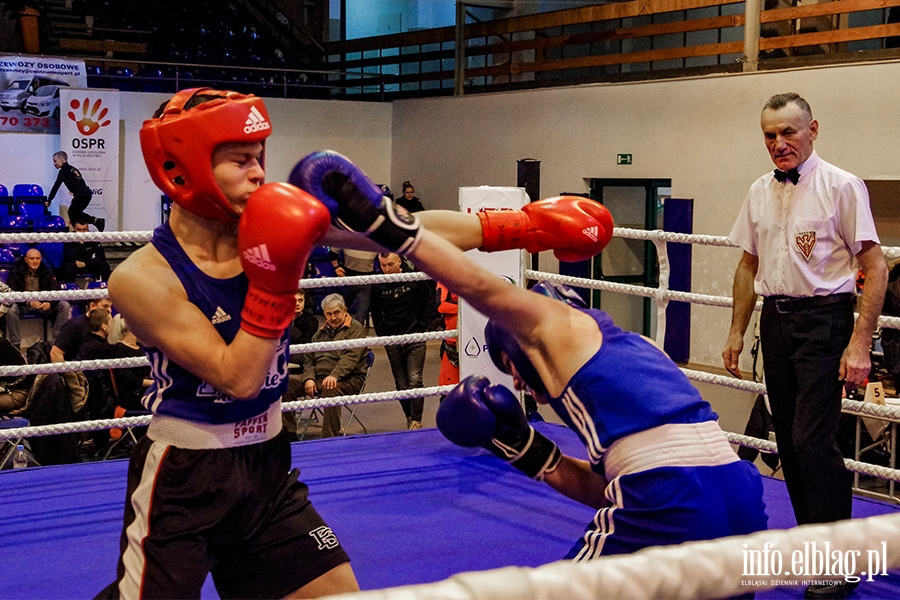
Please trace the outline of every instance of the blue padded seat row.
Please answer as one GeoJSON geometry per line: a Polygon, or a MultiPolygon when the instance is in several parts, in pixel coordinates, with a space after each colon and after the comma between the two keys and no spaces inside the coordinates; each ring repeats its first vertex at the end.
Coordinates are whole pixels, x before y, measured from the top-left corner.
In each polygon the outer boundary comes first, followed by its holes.
{"type": "Polygon", "coordinates": [[[0,217],[0,231],[22,230],[28,227],[25,217],[14,215],[8,215],[0,217]]]}
{"type": "Polygon", "coordinates": [[[27,245],[20,243],[7,243],[3,245],[3,247],[13,253],[14,257],[18,258],[24,254],[27,250],[27,245]]]}
{"type": "Polygon", "coordinates": [[[16,184],[13,188],[13,192],[12,196],[15,204],[29,203],[30,204],[38,203],[43,204],[47,199],[41,186],[36,184],[16,184]]]}
{"type": "Polygon", "coordinates": [[[12,206],[12,198],[10,197],[8,188],[4,185],[0,184],[0,216],[6,215],[10,214],[12,206]]]}

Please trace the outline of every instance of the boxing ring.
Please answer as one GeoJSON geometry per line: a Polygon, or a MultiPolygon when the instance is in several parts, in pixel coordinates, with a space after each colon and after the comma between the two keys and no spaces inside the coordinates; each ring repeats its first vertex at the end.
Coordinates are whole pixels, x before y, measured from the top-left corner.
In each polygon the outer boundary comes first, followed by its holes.
{"type": "MultiPolygon", "coordinates": [[[[900,505],[855,497],[851,522],[796,528],[783,482],[764,477],[769,530],[749,536],[644,550],[633,555],[605,558],[584,565],[558,561],[580,535],[595,511],[562,496],[543,484],[530,480],[485,451],[456,447],[434,429],[299,442],[292,445],[293,460],[310,489],[310,498],[348,550],[365,598],[720,598],[757,590],[757,598],[799,598],[815,573],[791,578],[769,558],[780,555],[786,568],[795,554],[831,548],[849,566],[849,556],[859,556],[859,565],[838,575],[867,573],[854,598],[900,598],[900,505]]],[[[125,491],[127,460],[0,471],[0,549],[5,559],[0,574],[0,598],[91,598],[114,578],[125,491]]],[[[681,301],[728,307],[732,299],[667,290],[667,242],[730,246],[725,238],[615,228],[616,237],[653,240],[660,258],[660,288],[648,288],[527,271],[526,276],[577,286],[655,298],[660,314],[657,338],[664,336],[666,302],[681,301]]],[[[0,430],[0,441],[79,431],[145,425],[150,416],[0,430]]],[[[445,393],[449,386],[286,403],[286,412],[342,404],[358,404],[445,393]]],[[[0,235],[0,243],[60,241],[148,241],[151,232],[0,235]]],[[[0,368],[0,376],[144,365],[144,358],[0,368]]],[[[455,335],[455,331],[292,346],[291,353],[438,339],[455,335]]],[[[82,300],[106,296],[106,289],[0,294],[0,301],[23,301],[36,298],[82,300]]],[[[574,432],[548,422],[535,425],[570,455],[587,457],[574,432]]],[[[324,287],[421,278],[421,273],[353,278],[304,280],[300,287],[324,287]]],[[[858,415],[900,422],[900,409],[846,400],[843,410],[858,415]]],[[[761,394],[765,386],[683,368],[690,379],[761,394]]],[[[848,459],[848,470],[900,483],[900,471],[848,459]]],[[[731,442],[773,452],[773,443],[728,432],[731,442]]],[[[881,317],[882,327],[900,328],[900,319],[881,317]]],[[[208,580],[203,597],[217,597],[208,580]]],[[[900,248],[885,252],[900,257],[900,248]]]]}

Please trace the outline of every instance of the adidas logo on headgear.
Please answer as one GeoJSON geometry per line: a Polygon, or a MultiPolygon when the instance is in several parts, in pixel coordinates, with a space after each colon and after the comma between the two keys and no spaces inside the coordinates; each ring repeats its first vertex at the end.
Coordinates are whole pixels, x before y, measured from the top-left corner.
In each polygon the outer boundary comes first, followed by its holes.
{"type": "Polygon", "coordinates": [[[582,232],[593,241],[596,242],[598,239],[597,235],[598,235],[598,226],[591,226],[591,227],[584,228],[582,232]]]}
{"type": "Polygon", "coordinates": [[[271,129],[270,125],[255,106],[250,110],[244,129],[244,132],[248,134],[260,131],[271,129]]]}
{"type": "Polygon", "coordinates": [[[276,270],[275,265],[270,260],[266,245],[262,243],[262,245],[251,248],[244,251],[243,256],[244,259],[261,268],[272,271],[276,270]]]}

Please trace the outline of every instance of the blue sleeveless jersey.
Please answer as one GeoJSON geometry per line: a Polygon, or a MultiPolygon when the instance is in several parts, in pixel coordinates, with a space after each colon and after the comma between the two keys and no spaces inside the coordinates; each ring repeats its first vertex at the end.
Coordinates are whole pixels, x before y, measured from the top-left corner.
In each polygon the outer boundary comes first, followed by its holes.
{"type": "MultiPolygon", "coordinates": [[[[239,421],[258,415],[279,400],[288,387],[289,336],[287,330],[282,337],[278,351],[259,395],[254,400],[237,400],[222,393],[168,358],[161,350],[151,347],[145,348],[151,367],[152,383],[142,398],[143,405],[154,413],[207,424],[221,424],[239,421]]],[[[249,282],[245,274],[226,279],[216,279],[205,274],[191,261],[178,242],[167,222],[155,229],[151,242],[167,261],[185,288],[189,301],[197,306],[209,319],[226,343],[230,343],[240,328],[242,310],[249,282]]]]}
{"type": "Polygon", "coordinates": [[[603,337],[601,347],[593,357],[579,369],[569,382],[562,395],[549,401],[551,407],[579,436],[586,446],[592,463],[598,466],[603,453],[615,441],[628,435],[666,424],[695,423],[718,419],[717,415],[676,365],[664,353],[637,334],[623,330],[615,325],[609,315],[597,309],[582,309],[596,320],[603,337]]]}

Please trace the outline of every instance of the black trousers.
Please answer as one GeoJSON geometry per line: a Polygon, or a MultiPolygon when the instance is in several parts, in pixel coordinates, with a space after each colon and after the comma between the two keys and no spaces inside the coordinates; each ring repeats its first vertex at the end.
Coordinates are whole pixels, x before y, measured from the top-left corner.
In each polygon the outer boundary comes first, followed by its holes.
{"type": "Polygon", "coordinates": [[[837,442],[843,382],[839,380],[840,359],[850,339],[854,326],[852,294],[788,300],[769,297],[765,299],[760,324],[760,332],[765,374],[777,445],[787,487],[798,524],[833,522],[851,517],[852,487],[851,475],[844,467],[843,458],[837,442]]]}
{"type": "Polygon", "coordinates": [[[95,217],[84,212],[92,198],[91,194],[85,193],[87,194],[74,196],[69,206],[68,214],[70,223],[74,223],[80,221],[85,222],[88,224],[94,224],[96,220],[95,217]]]}

